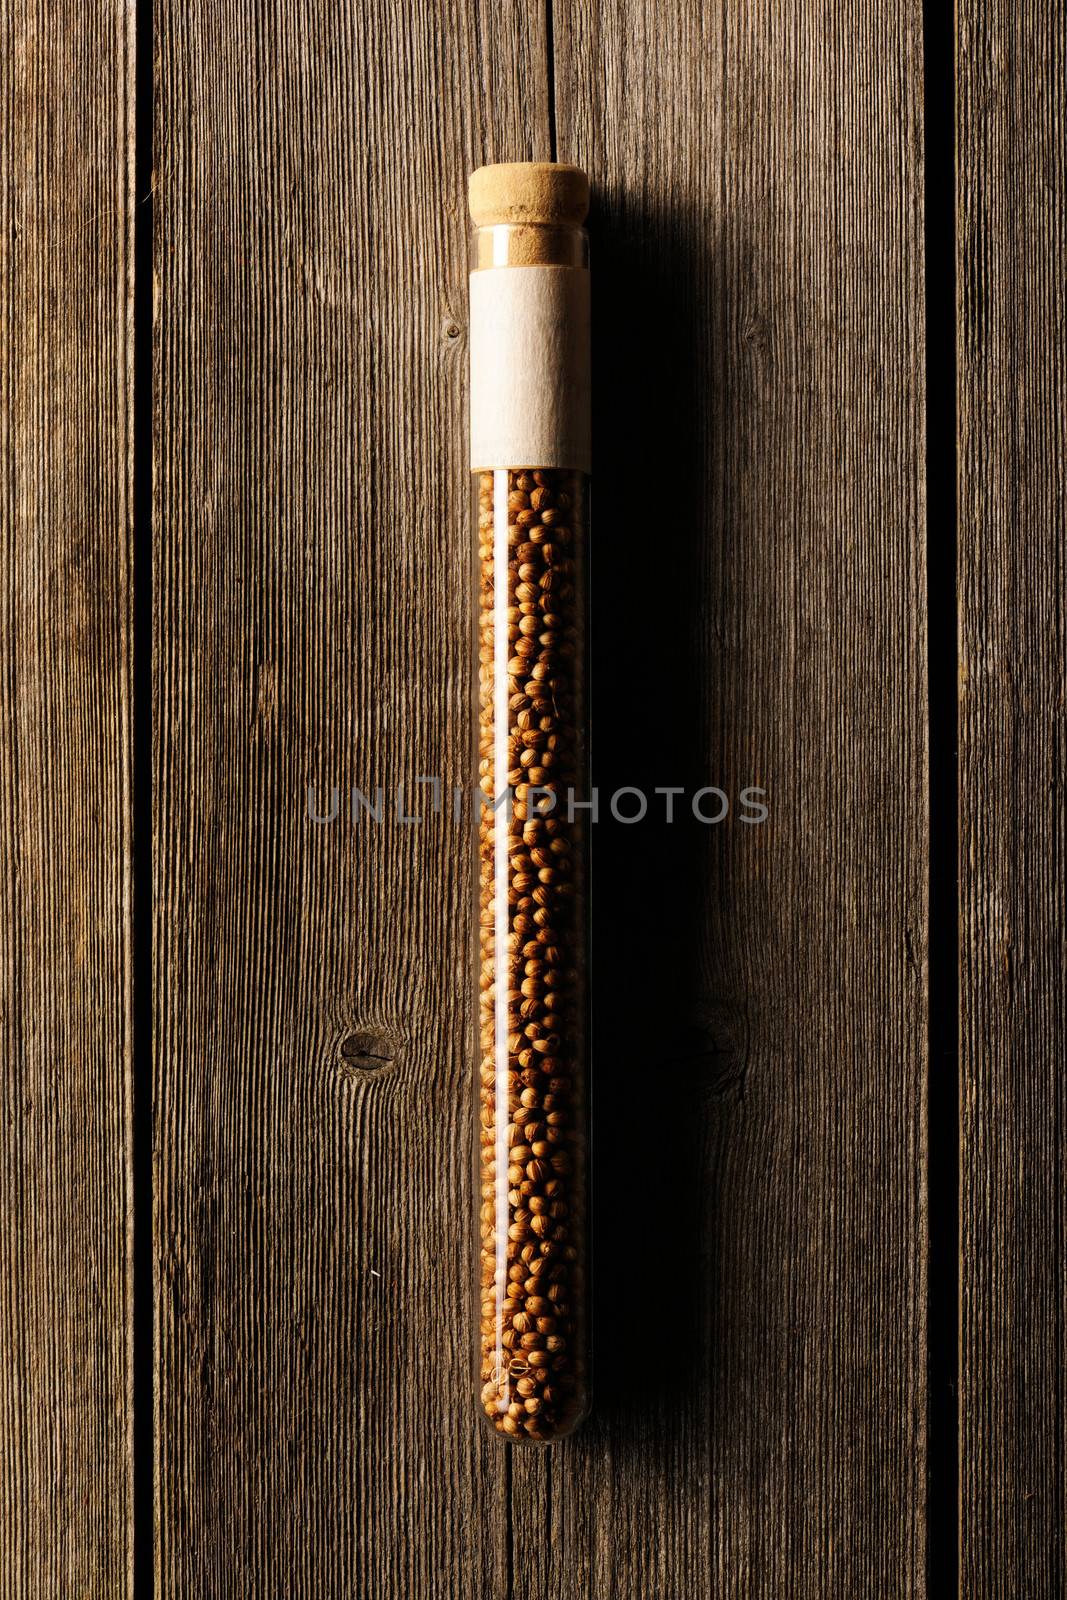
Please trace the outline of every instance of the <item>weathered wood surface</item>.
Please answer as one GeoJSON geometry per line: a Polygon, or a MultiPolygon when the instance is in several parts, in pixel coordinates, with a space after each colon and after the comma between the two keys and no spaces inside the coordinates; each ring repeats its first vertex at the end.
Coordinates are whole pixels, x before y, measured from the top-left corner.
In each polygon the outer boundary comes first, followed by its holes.
{"type": "Polygon", "coordinates": [[[916,1594],[923,1560],[924,690],[918,16],[873,1],[787,31],[771,13],[703,26],[694,7],[554,7],[559,155],[587,161],[598,182],[597,754],[604,782],[763,784],[772,810],[767,828],[603,830],[599,872],[600,1412],[587,1434],[552,1455],[510,1457],[476,1431],[469,1385],[469,1055],[464,994],[470,883],[462,836],[445,823],[317,826],[305,817],[305,789],[465,779],[469,744],[468,486],[464,463],[465,171],[483,158],[547,155],[550,126],[543,7],[278,12],[270,29],[243,6],[219,29],[209,5],[160,8],[157,652],[159,1560],[163,1595],[234,1592],[351,1595],[916,1594]],[[363,1030],[396,1045],[395,1065],[370,1072],[345,1060],[363,1030]]]}
{"type": "Polygon", "coordinates": [[[472,1138],[467,959],[473,902],[465,831],[449,820],[317,825],[306,817],[306,791],[405,786],[413,810],[418,776],[466,782],[472,745],[469,483],[465,462],[466,175],[472,160],[548,156],[548,88],[543,6],[276,7],[269,21],[256,6],[167,1],[159,6],[156,680],[158,1065],[157,1142],[159,1569],[162,1596],[478,1597],[507,1589],[507,1454],[476,1427],[473,1394],[472,1138]],[[359,1065],[362,1032],[392,1065],[359,1065]]]}
{"type": "Polygon", "coordinates": [[[958,171],[960,461],[959,480],[962,1109],[961,1208],[961,1592],[967,1596],[1051,1600],[1065,1588],[1065,1386],[1067,1379],[1064,1151],[1067,1099],[1062,1050],[1067,1024],[1064,864],[1067,857],[1064,769],[1067,650],[1064,643],[1067,371],[1063,292],[1067,268],[1067,126],[1063,98],[1067,11],[1062,4],[1012,6],[996,0],[968,0],[959,7],[958,171]]]}
{"type": "MultiPolygon", "coordinates": [[[[926,1578],[926,682],[921,98],[919,11],[882,0],[711,13],[678,0],[156,7],[154,839],[157,1566],[159,1595],[676,1599],[933,1594],[926,1578]],[[472,899],[464,832],[427,815],[423,776],[470,777],[469,487],[465,464],[466,172],[480,160],[557,155],[585,163],[596,184],[595,765],[606,792],[621,784],[767,789],[765,827],[684,823],[596,830],[597,1411],[589,1428],[542,1454],[509,1452],[473,1425],[468,950],[472,899]],[[422,823],[352,823],[346,791],[404,786],[422,823]]],[[[0,0],[0,905],[7,1106],[0,1141],[0,1590],[21,1600],[130,1592],[132,13],[107,3],[14,8],[0,0]]],[[[1063,1588],[1063,9],[966,0],[958,10],[962,963],[960,1478],[962,1594],[1052,1600],[1063,1588]]]]}
{"type": "Polygon", "coordinates": [[[15,1599],[126,1595],[131,1546],[128,1105],[130,1055],[129,958],[131,424],[132,48],[128,10],[108,0],[0,6],[0,296],[0,877],[0,1035],[4,1063],[0,1128],[0,1592],[15,1599]]]}
{"type": "MultiPolygon", "coordinates": [[[[923,314],[920,8],[863,0],[830,8],[707,10],[651,1],[554,7],[558,152],[596,175],[595,758],[601,783],[763,785],[771,814],[765,827],[601,829],[597,870],[599,1411],[589,1431],[551,1461],[552,1538],[541,1593],[610,1596],[904,1596],[924,1593],[924,1131],[926,929],[923,314]]],[[[537,1547],[541,1502],[516,1531],[516,1555],[537,1547]]]]}

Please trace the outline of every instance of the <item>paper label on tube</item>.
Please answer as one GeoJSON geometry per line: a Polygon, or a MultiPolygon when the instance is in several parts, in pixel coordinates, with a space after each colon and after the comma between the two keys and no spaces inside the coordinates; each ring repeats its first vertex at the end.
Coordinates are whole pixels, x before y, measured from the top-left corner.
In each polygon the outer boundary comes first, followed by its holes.
{"type": "Polygon", "coordinates": [[[586,269],[547,265],[493,267],[470,274],[470,374],[471,470],[479,471],[524,466],[590,470],[590,358],[589,273],[586,269]]]}

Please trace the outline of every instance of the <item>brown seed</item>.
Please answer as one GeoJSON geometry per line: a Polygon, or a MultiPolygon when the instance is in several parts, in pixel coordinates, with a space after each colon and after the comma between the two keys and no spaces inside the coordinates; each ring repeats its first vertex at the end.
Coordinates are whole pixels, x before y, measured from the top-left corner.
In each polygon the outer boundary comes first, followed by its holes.
{"type": "Polygon", "coordinates": [[[532,792],[548,785],[556,795],[587,782],[579,734],[585,714],[580,607],[584,502],[572,474],[553,469],[513,469],[507,476],[508,559],[496,562],[494,523],[499,479],[487,472],[478,481],[479,619],[479,783],[487,795],[498,786],[498,749],[513,796],[512,817],[479,808],[479,982],[480,1276],[481,1404],[496,1428],[510,1438],[549,1439],[568,1424],[579,1404],[583,1373],[584,1230],[582,1116],[585,1099],[584,1037],[578,1007],[584,977],[580,943],[585,913],[584,820],[568,823],[561,805],[532,792]],[[497,655],[502,649],[507,666],[506,723],[497,728],[497,655]],[[497,851],[504,848],[504,907],[499,902],[497,851]],[[498,1059],[499,1007],[505,1010],[506,1032],[498,1059]],[[499,1206],[506,1208],[504,1241],[499,1241],[499,1206]],[[507,637],[496,637],[502,603],[507,637]],[[507,1160],[497,1157],[498,1141],[507,1145],[507,1160]]]}

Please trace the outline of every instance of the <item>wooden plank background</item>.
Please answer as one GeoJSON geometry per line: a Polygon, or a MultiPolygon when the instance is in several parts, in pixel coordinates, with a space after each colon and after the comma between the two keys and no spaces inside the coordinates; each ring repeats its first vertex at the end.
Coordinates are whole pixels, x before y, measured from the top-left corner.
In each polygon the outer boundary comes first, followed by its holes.
{"type": "MultiPolygon", "coordinates": [[[[597,836],[599,1169],[600,1405],[592,1427],[550,1462],[555,1537],[546,1581],[528,1592],[625,1596],[912,1595],[923,1591],[925,1382],[923,1164],[926,904],[920,8],[871,1],[800,9],[788,28],[774,9],[647,3],[555,6],[558,147],[595,174],[596,378],[594,748],[600,782],[766,787],[768,825],[606,830],[597,836]]],[[[536,1545],[544,1507],[536,1501],[516,1549],[536,1545]]]]}
{"type": "Polygon", "coordinates": [[[923,1590],[925,1377],[923,1170],[926,912],[920,9],[872,1],[800,8],[789,28],[775,9],[646,4],[555,5],[559,149],[597,177],[597,469],[595,473],[595,743],[602,782],[766,787],[767,827],[620,830],[598,839],[600,1051],[600,1410],[590,1430],[552,1464],[552,1509],[560,1520],[547,1595],[912,1595],[923,1590]],[[638,643],[638,670],[627,670],[627,637],[638,643]]]}
{"type": "Polygon", "coordinates": [[[507,1457],[473,1429],[467,1355],[468,1079],[464,954],[471,890],[461,836],[439,824],[316,828],[304,818],[305,788],[465,778],[469,731],[468,483],[464,462],[465,173],[483,157],[548,155],[551,110],[541,7],[392,17],[373,6],[260,33],[252,10],[219,34],[208,6],[161,11],[158,729],[161,1571],[166,1595],[215,1586],[357,1595],[751,1592],[916,1592],[923,1562],[924,699],[918,17],[866,2],[850,16],[785,33],[770,14],[713,30],[688,7],[555,7],[555,107],[560,151],[596,173],[599,379],[597,759],[615,781],[762,783],[773,807],[769,828],[599,840],[600,974],[601,1405],[593,1428],[554,1455],[507,1457]],[[370,1076],[346,1068],[344,1042],[365,1030],[395,1042],[396,1065],[370,1076]],[[650,956],[659,921],[677,936],[650,956]],[[648,540],[670,552],[658,577],[648,540]]]}
{"type": "Polygon", "coordinates": [[[127,8],[110,0],[11,4],[0,4],[0,349],[0,837],[0,1042],[4,1063],[0,1117],[0,1592],[17,1600],[125,1594],[131,1562],[131,1411],[129,1112],[130,1034],[130,768],[132,477],[132,38],[127,8]]]}
{"type": "Polygon", "coordinates": [[[960,506],[959,511],[962,1064],[961,1239],[961,1591],[969,1597],[1059,1597],[1067,1581],[1065,1439],[1067,1328],[1064,1299],[1067,1219],[1063,1159],[1067,1104],[1062,1052],[1067,1016],[1064,865],[1067,849],[1064,773],[1067,648],[1064,637],[1067,392],[1063,298],[1067,263],[1067,125],[1063,97],[1067,7],[970,0],[959,11],[959,300],[960,506]]]}
{"type": "Polygon", "coordinates": [[[473,899],[465,831],[443,818],[417,825],[308,821],[306,790],[397,788],[425,775],[466,783],[472,742],[470,481],[465,466],[466,173],[472,160],[548,155],[543,8],[343,6],[230,9],[197,0],[159,7],[157,562],[156,585],[158,1332],[159,1567],[162,1595],[479,1596],[507,1589],[507,1455],[477,1428],[473,1394],[472,1148],[466,959],[473,899]],[[368,1071],[364,1035],[392,1064],[368,1071]]]}
{"type": "MultiPolygon", "coordinates": [[[[953,86],[926,80],[919,0],[701,8],[676,0],[455,0],[403,9],[368,0],[321,8],[156,0],[153,63],[136,92],[154,99],[154,324],[133,322],[133,7],[0,2],[0,43],[11,68],[0,109],[0,276],[4,298],[0,1012],[9,1065],[0,1153],[0,1591],[147,1600],[133,1561],[131,1218],[131,964],[150,939],[155,984],[152,1182],[155,1351],[155,1585],[160,1600],[228,1595],[457,1600],[932,1596],[945,1589],[927,1563],[952,1532],[928,1526],[928,1326],[928,1166],[956,1153],[928,1149],[929,651],[956,619],[927,615],[927,427],[953,452],[952,417],[926,417],[923,105],[953,86]],[[465,464],[466,173],[481,161],[555,156],[584,163],[595,178],[594,762],[599,785],[764,787],[768,823],[599,825],[595,841],[596,1413],[585,1431],[549,1452],[521,1453],[476,1428],[472,1375],[470,861],[464,827],[431,811],[422,778],[471,779],[470,487],[465,464]],[[154,359],[152,657],[135,663],[153,695],[153,927],[132,926],[132,378],[135,338],[154,359]],[[352,822],[346,795],[381,785],[422,821],[352,822]]],[[[961,1108],[960,1593],[1053,1600],[1063,1578],[1062,898],[1063,522],[1064,9],[962,0],[957,31],[959,394],[961,1108]]]]}

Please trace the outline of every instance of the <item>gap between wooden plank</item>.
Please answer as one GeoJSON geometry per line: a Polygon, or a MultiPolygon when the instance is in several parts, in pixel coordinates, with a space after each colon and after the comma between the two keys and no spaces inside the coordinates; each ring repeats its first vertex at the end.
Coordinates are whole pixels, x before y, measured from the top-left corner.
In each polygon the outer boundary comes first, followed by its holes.
{"type": "Polygon", "coordinates": [[[928,1292],[928,1429],[927,1594],[958,1592],[958,1405],[957,1401],[959,1261],[959,960],[958,863],[957,448],[955,219],[955,32],[952,6],[944,0],[928,0],[924,7],[924,166],[926,329],[926,500],[930,846],[928,991],[930,1051],[927,1120],[928,1292]]]}
{"type": "Polygon", "coordinates": [[[553,0],[545,0],[546,5],[545,18],[546,40],[548,130],[551,162],[558,160],[557,145],[555,59],[553,0]]]}
{"type": "MultiPolygon", "coordinates": [[[[521,1452],[516,1475],[513,1445],[504,1445],[507,1457],[505,1483],[506,1561],[506,1600],[515,1600],[515,1524],[516,1476],[520,1500],[543,1506],[546,1528],[552,1529],[551,1502],[551,1452],[521,1452]]],[[[554,24],[554,0],[545,0],[544,19],[545,33],[546,97],[548,160],[558,161],[554,24]]],[[[529,1577],[524,1568],[524,1580],[529,1577]]]]}
{"type": "Polygon", "coordinates": [[[132,1600],[152,1600],[155,1590],[154,1535],[155,1513],[155,1374],[152,1089],[153,1012],[152,739],[153,387],[154,248],[153,233],[153,132],[154,54],[153,0],[135,0],[135,190],[133,328],[134,370],[133,445],[133,549],[132,786],[132,1153],[133,1242],[132,1259],[132,1363],[133,1461],[132,1600]]]}

